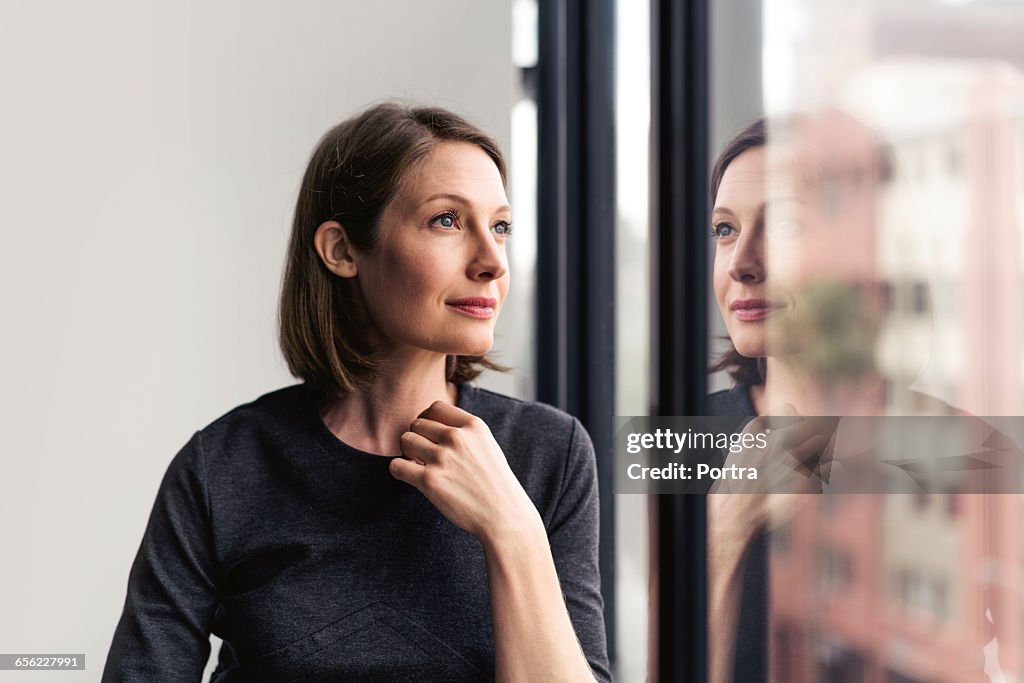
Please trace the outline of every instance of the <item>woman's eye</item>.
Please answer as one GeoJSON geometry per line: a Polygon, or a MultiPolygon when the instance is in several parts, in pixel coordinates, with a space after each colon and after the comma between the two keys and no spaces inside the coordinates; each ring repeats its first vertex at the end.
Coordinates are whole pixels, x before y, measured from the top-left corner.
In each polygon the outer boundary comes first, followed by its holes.
{"type": "Polygon", "coordinates": [[[719,223],[714,225],[712,231],[713,236],[717,239],[721,239],[733,236],[736,234],[735,228],[731,225],[727,223],[719,223]]]}
{"type": "Polygon", "coordinates": [[[496,234],[506,236],[510,234],[512,226],[510,222],[506,221],[500,221],[494,225],[492,229],[494,230],[496,234]]]}
{"type": "Polygon", "coordinates": [[[447,212],[440,214],[432,219],[431,224],[447,229],[452,229],[458,226],[458,219],[457,215],[451,212],[447,212]]]}

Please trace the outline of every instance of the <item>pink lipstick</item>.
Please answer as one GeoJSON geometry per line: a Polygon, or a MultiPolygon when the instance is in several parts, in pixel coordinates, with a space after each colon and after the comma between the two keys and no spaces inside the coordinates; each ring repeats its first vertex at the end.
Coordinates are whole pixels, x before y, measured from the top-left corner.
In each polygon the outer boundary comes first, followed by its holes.
{"type": "Polygon", "coordinates": [[[784,304],[763,299],[743,299],[733,301],[730,306],[736,319],[746,322],[758,321],[768,317],[778,310],[784,308],[784,304]]]}
{"type": "Polygon", "coordinates": [[[477,319],[486,320],[494,317],[494,310],[497,304],[496,300],[492,298],[478,297],[468,297],[445,301],[445,304],[454,310],[464,315],[477,319]]]}

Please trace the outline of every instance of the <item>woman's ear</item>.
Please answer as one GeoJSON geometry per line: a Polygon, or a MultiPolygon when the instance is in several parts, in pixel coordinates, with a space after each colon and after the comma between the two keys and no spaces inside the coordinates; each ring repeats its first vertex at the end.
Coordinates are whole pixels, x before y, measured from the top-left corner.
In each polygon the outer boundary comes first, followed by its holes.
{"type": "Polygon", "coordinates": [[[344,229],[338,221],[326,221],[319,226],[314,236],[314,245],[322,261],[330,271],[341,277],[349,278],[357,276],[357,254],[344,229]]]}

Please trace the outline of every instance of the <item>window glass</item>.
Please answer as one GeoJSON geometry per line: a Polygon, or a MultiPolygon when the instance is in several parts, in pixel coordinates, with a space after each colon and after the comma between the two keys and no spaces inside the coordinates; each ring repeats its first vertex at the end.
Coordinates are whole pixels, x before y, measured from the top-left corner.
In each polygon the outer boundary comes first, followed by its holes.
{"type": "MultiPolygon", "coordinates": [[[[648,251],[648,151],[650,84],[649,20],[648,3],[616,2],[616,172],[617,183],[616,274],[616,415],[644,415],[649,412],[650,322],[650,278],[648,251]]],[[[648,497],[643,495],[615,495],[616,539],[617,643],[617,681],[644,681],[647,669],[648,597],[648,497]]]]}
{"type": "MultiPolygon", "coordinates": [[[[713,389],[737,388],[760,415],[795,407],[801,415],[882,416],[1020,415],[1024,406],[1024,254],[1021,226],[1024,208],[1024,52],[1017,37],[1024,28],[1024,6],[1020,2],[913,0],[765,0],[756,20],[737,3],[721,2],[715,10],[714,121],[715,158],[735,130],[764,114],[766,141],[744,151],[730,163],[715,202],[711,334],[722,350],[739,352],[713,376],[713,389]]],[[[809,496],[791,509],[784,527],[768,520],[750,543],[768,537],[767,560],[746,567],[742,611],[768,606],[764,628],[739,627],[744,636],[765,643],[767,681],[1012,681],[1023,676],[1021,496],[962,493],[954,489],[916,495],[875,493],[809,496]],[[767,581],[764,594],[752,589],[752,573],[767,581]]],[[[741,643],[734,663],[751,654],[741,643]]]]}

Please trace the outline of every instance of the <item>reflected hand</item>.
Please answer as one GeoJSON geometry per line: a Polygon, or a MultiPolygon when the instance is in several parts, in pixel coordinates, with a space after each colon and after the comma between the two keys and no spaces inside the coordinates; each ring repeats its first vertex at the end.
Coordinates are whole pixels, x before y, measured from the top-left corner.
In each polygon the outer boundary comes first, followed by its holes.
{"type": "Polygon", "coordinates": [[[777,528],[792,516],[802,494],[819,492],[823,478],[828,481],[831,462],[822,457],[835,428],[834,424],[804,418],[788,403],[776,415],[787,419],[782,427],[769,416],[758,416],[743,429],[744,434],[766,434],[767,447],[746,449],[736,453],[730,452],[724,464],[757,468],[758,480],[718,480],[712,488],[708,503],[713,522],[712,533],[723,533],[749,539],[760,530],[777,528]],[[717,495],[731,492],[738,495],[717,495]]]}
{"type": "Polygon", "coordinates": [[[741,483],[724,480],[717,482],[707,500],[708,522],[708,560],[709,594],[708,627],[711,640],[709,680],[715,683],[732,682],[732,659],[739,618],[746,553],[754,538],[765,530],[776,528],[793,515],[808,493],[819,490],[822,480],[829,478],[831,462],[822,457],[836,427],[835,421],[803,418],[788,404],[776,415],[791,418],[784,427],[766,417],[758,417],[746,426],[744,434],[765,434],[768,442],[765,448],[751,448],[728,456],[724,465],[755,466],[760,474],[757,482],[745,480],[741,483]],[[733,490],[732,495],[718,495],[733,490]]]}
{"type": "Polygon", "coordinates": [[[505,533],[542,524],[538,511],[508,465],[507,459],[483,420],[451,404],[437,401],[420,414],[400,440],[403,457],[394,459],[390,464],[390,473],[397,479],[415,487],[450,521],[485,543],[505,533]]]}

